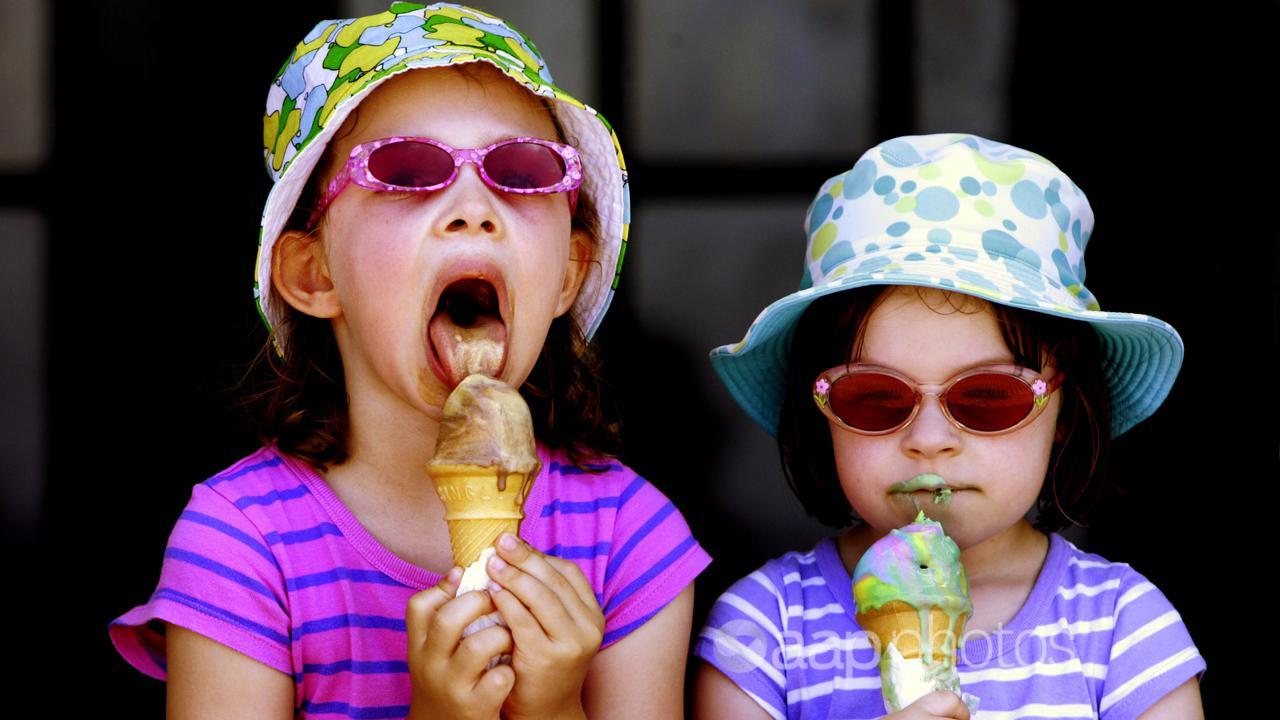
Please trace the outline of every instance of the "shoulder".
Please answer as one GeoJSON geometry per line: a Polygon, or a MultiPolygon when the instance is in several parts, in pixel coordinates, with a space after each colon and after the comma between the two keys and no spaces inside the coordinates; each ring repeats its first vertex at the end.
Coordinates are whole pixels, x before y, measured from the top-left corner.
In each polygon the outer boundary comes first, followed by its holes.
{"type": "Polygon", "coordinates": [[[643,537],[656,530],[662,535],[672,532],[686,536],[691,533],[680,511],[658,488],[615,458],[598,458],[577,467],[562,450],[549,450],[542,454],[543,468],[526,505],[526,516],[535,519],[532,527],[549,540],[554,536],[577,536],[581,541],[589,534],[601,542],[612,538],[614,555],[638,531],[643,537]]]}
{"type": "Polygon", "coordinates": [[[1060,535],[1055,535],[1052,541],[1061,544],[1062,559],[1057,593],[1058,599],[1079,606],[1077,614],[1087,611],[1094,615],[1105,613],[1114,616],[1131,603],[1152,592],[1159,594],[1158,589],[1142,574],[1127,563],[1111,561],[1097,554],[1084,551],[1060,535]]]}
{"type": "Polygon", "coordinates": [[[817,716],[847,716],[865,700],[878,710],[882,708],[878,682],[874,680],[876,664],[875,652],[851,619],[852,598],[849,586],[833,565],[839,558],[830,539],[825,539],[808,551],[789,552],[770,560],[729,587],[714,604],[692,650],[696,656],[717,669],[773,717],[784,717],[795,698],[804,695],[807,708],[817,716]],[[842,601],[837,592],[851,595],[842,601]]]}
{"type": "Polygon", "coordinates": [[[302,461],[283,455],[272,446],[265,446],[194,486],[190,498],[174,524],[166,552],[166,560],[186,560],[233,578],[244,574],[260,578],[274,588],[303,556],[315,559],[333,554],[332,539],[343,535],[318,496],[323,490],[323,480],[302,461]]]}
{"type": "Polygon", "coordinates": [[[1162,622],[1182,622],[1171,603],[1149,579],[1127,563],[1111,561],[1097,554],[1084,551],[1059,535],[1054,535],[1053,542],[1060,544],[1061,559],[1057,564],[1057,575],[1052,602],[1060,616],[1080,624],[1081,636],[1091,641],[1106,639],[1113,643],[1123,640],[1125,634],[1133,629],[1127,626],[1134,621],[1162,618],[1162,622]]]}
{"type": "Polygon", "coordinates": [[[297,524],[311,526],[324,514],[313,492],[319,476],[303,462],[285,455],[268,444],[193,487],[192,497],[179,520],[206,522],[209,518],[226,520],[228,515],[238,516],[260,530],[264,535],[277,531],[286,531],[297,524]]]}
{"type": "Polygon", "coordinates": [[[271,445],[267,445],[244,457],[195,486],[199,490],[206,491],[222,497],[238,507],[244,508],[286,499],[306,491],[298,470],[299,461],[288,457],[271,445]]]}
{"type": "Polygon", "coordinates": [[[149,600],[112,622],[110,633],[117,648],[135,667],[162,680],[167,672],[164,637],[157,620],[201,634],[280,671],[291,674],[289,601],[284,562],[277,549],[288,536],[287,514],[279,512],[280,498],[291,497],[300,483],[285,459],[271,448],[262,448],[192,488],[191,499],[178,517],[167,542],[157,588],[149,600]]]}
{"type": "Polygon", "coordinates": [[[559,500],[570,502],[576,500],[600,498],[606,500],[600,507],[609,508],[616,507],[615,498],[622,499],[623,493],[634,494],[639,487],[649,483],[616,458],[602,456],[588,459],[577,466],[563,448],[550,448],[539,445],[539,454],[543,467],[538,481],[551,486],[548,500],[559,500]]]}
{"type": "Polygon", "coordinates": [[[1127,563],[1110,561],[1096,554],[1083,551],[1059,536],[1065,547],[1065,565],[1056,600],[1072,623],[1074,640],[1084,659],[1105,670],[1096,701],[1102,718],[1134,718],[1162,697],[1191,678],[1203,675],[1206,666],[1180,614],[1169,599],[1151,580],[1127,563]]]}
{"type": "Polygon", "coordinates": [[[755,570],[732,584],[718,599],[709,621],[719,618],[725,620],[754,615],[748,607],[761,613],[781,629],[787,625],[793,607],[801,610],[812,605],[826,606],[833,597],[817,560],[826,539],[807,551],[792,551],[767,561],[755,570]]]}
{"type": "Polygon", "coordinates": [[[605,645],[615,642],[656,614],[681,592],[710,563],[710,557],[696,541],[681,512],[653,484],[616,459],[602,458],[585,464],[584,469],[574,465],[563,451],[539,447],[544,468],[533,488],[526,509],[526,525],[521,528],[528,541],[546,553],[574,561],[582,569],[606,616],[605,645]]]}
{"type": "Polygon", "coordinates": [[[811,549],[800,551],[790,551],[767,561],[756,570],[737,582],[733,587],[740,587],[753,583],[770,588],[772,593],[780,597],[799,592],[801,588],[810,586],[823,577],[818,562],[818,556],[824,544],[829,541],[824,540],[811,549]]]}

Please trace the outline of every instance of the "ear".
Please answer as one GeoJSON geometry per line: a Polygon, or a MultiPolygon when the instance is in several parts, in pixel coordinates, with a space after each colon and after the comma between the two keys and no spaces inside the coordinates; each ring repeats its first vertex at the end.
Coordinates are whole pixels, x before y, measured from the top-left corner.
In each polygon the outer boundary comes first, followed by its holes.
{"type": "Polygon", "coordinates": [[[559,317],[569,310],[573,305],[590,269],[593,258],[593,244],[590,236],[585,230],[575,229],[571,232],[570,255],[560,296],[555,315],[559,317]]]}
{"type": "Polygon", "coordinates": [[[324,244],[319,235],[290,230],[282,234],[277,241],[273,252],[271,278],[276,290],[292,307],[305,314],[320,318],[332,318],[341,314],[341,307],[329,271],[324,244]]]}

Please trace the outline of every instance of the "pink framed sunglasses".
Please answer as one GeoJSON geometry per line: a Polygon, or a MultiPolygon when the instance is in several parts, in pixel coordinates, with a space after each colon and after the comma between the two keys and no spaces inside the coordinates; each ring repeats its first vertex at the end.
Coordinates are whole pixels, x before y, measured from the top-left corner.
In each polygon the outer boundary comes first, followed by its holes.
{"type": "Polygon", "coordinates": [[[864,435],[886,435],[906,427],[917,417],[924,395],[936,395],[946,418],[962,430],[981,435],[995,435],[1014,431],[1031,422],[1042,412],[1050,395],[1062,385],[1064,373],[1048,378],[1031,369],[1014,365],[982,366],[963,371],[940,384],[925,385],[889,368],[857,363],[837,366],[820,374],[813,385],[813,397],[820,410],[829,418],[845,429],[864,435]]]}
{"type": "Polygon", "coordinates": [[[576,212],[577,194],[583,179],[582,162],[576,149],[567,145],[533,137],[520,137],[505,139],[482,148],[458,149],[427,137],[394,136],[363,143],[353,148],[346,164],[329,185],[307,224],[312,228],[336,197],[351,183],[376,192],[429,192],[444,189],[455,181],[464,162],[471,162],[476,166],[482,179],[489,187],[509,193],[529,195],[569,192],[571,214],[576,212]]]}

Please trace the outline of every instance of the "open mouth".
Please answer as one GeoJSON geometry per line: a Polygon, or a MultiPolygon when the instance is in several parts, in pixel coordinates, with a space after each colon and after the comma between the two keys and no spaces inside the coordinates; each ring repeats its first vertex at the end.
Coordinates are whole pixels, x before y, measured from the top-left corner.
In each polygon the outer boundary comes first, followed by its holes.
{"type": "Polygon", "coordinates": [[[468,375],[479,373],[494,377],[500,373],[504,364],[507,332],[503,309],[505,298],[505,289],[500,278],[485,276],[470,276],[448,281],[440,293],[427,330],[434,360],[439,364],[439,373],[452,388],[468,375]]]}

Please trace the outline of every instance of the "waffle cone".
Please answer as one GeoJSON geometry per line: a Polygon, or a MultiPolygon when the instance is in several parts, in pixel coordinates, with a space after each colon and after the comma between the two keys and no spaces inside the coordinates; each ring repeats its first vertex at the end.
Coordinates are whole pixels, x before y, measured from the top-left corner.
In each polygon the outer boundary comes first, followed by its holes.
{"type": "Polygon", "coordinates": [[[877,609],[857,614],[856,619],[867,632],[875,635],[878,641],[878,649],[882,654],[890,643],[894,644],[905,659],[921,658],[934,661],[946,657],[954,658],[958,641],[968,617],[968,613],[960,614],[953,626],[951,617],[942,609],[934,606],[923,612],[901,601],[895,599],[877,609]]]}
{"type": "Polygon", "coordinates": [[[523,506],[537,472],[537,468],[528,473],[504,473],[495,468],[482,466],[433,464],[427,467],[436,490],[446,508],[445,517],[448,527],[454,564],[464,568],[475,562],[482,551],[491,546],[503,532],[518,534],[519,526],[524,516],[523,506]],[[500,480],[505,479],[505,489],[500,489],[500,480]]]}

